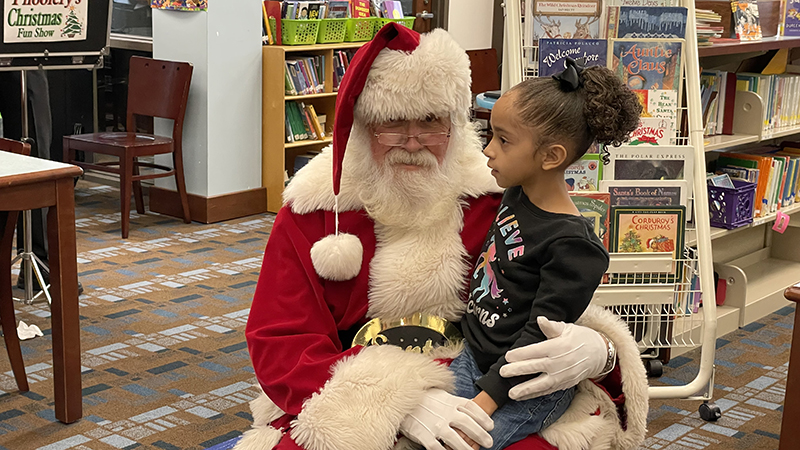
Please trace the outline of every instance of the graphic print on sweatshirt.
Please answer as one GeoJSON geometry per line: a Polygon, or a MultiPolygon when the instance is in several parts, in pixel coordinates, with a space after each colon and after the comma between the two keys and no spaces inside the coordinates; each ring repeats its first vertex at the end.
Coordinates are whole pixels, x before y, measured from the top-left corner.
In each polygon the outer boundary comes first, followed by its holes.
{"type": "Polygon", "coordinates": [[[467,313],[475,315],[484,326],[492,328],[500,317],[500,314],[491,312],[480,305],[481,301],[488,295],[493,299],[502,299],[502,304],[507,307],[503,317],[512,311],[508,299],[502,297],[503,290],[498,285],[498,279],[494,268],[498,266],[497,247],[495,240],[496,230],[499,229],[501,235],[505,238],[504,243],[508,249],[508,261],[512,260],[516,257],[524,255],[524,244],[514,214],[504,215],[508,209],[507,205],[502,205],[492,229],[487,244],[479,257],[472,277],[479,281],[470,294],[470,299],[467,306],[467,313]]]}

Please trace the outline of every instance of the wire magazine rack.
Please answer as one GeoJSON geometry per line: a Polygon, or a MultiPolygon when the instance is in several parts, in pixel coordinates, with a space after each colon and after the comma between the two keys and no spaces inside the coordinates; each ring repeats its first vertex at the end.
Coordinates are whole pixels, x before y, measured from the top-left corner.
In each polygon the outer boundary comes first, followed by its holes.
{"type": "MultiPolygon", "coordinates": [[[[720,417],[719,408],[707,402],[713,398],[717,322],[710,231],[710,223],[704,164],[705,159],[700,91],[699,66],[694,2],[690,0],[672,0],[671,6],[687,7],[687,23],[683,49],[684,60],[681,86],[685,95],[685,104],[676,110],[676,124],[686,122],[685,132],[677,133],[670,144],[691,147],[694,158],[694,173],[688,178],[691,185],[691,224],[687,228],[687,237],[691,232],[697,237],[693,246],[685,246],[674,258],[672,253],[612,253],[607,279],[596,291],[593,302],[612,311],[627,323],[642,352],[642,357],[648,368],[663,350],[701,348],[700,363],[696,377],[685,385],[673,386],[650,386],[648,392],[650,399],[674,399],[703,400],[699,413],[704,420],[715,420],[720,417]]],[[[519,1],[506,1],[503,66],[503,91],[527,78],[538,76],[538,49],[531,32],[533,1],[526,0],[525,27],[519,1]]],[[[619,0],[602,2],[600,24],[604,23],[606,6],[617,5],[619,0]]]]}

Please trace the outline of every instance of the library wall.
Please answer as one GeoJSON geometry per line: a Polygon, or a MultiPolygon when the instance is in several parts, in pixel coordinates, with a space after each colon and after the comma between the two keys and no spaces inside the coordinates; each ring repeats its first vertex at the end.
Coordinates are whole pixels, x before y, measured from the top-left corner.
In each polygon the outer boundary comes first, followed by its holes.
{"type": "Polygon", "coordinates": [[[494,7],[493,2],[485,0],[453,0],[449,1],[448,31],[453,37],[465,50],[484,49],[492,47],[492,20],[494,7]]]}

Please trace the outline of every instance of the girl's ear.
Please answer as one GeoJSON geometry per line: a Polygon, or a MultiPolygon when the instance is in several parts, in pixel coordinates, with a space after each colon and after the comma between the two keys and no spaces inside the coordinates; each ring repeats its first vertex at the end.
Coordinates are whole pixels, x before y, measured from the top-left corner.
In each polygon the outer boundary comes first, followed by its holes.
{"type": "Polygon", "coordinates": [[[563,145],[557,144],[551,144],[540,149],[542,169],[545,170],[551,170],[560,168],[565,164],[568,159],[568,150],[563,145]]]}

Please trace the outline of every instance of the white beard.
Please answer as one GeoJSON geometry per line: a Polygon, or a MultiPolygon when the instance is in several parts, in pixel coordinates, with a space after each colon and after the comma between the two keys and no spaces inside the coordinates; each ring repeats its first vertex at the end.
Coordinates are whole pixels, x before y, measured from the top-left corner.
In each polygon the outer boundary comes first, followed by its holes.
{"type": "Polygon", "coordinates": [[[384,163],[379,165],[370,155],[356,167],[357,172],[353,174],[357,182],[358,195],[368,215],[377,223],[384,226],[409,230],[427,228],[444,219],[452,217],[453,211],[459,207],[459,195],[454,182],[457,178],[450,169],[447,158],[439,165],[434,155],[426,150],[410,153],[400,148],[389,152],[384,163]],[[402,164],[413,164],[421,167],[416,170],[408,170],[399,166],[402,164]]]}

